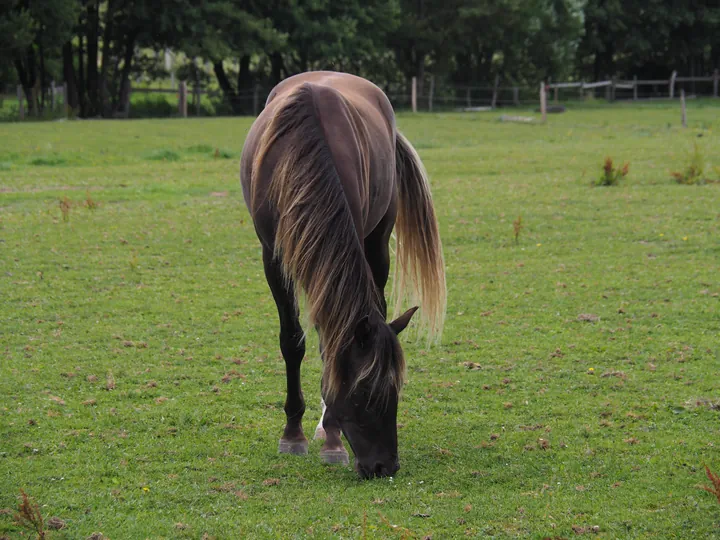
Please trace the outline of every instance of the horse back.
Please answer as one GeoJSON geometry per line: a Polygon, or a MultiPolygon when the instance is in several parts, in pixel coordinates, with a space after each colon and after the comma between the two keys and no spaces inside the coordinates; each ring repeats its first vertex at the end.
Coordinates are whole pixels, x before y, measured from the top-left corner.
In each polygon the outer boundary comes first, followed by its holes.
{"type": "Polygon", "coordinates": [[[257,171],[253,171],[263,135],[284,102],[301,84],[312,89],[315,116],[323,129],[325,141],[329,147],[359,237],[364,238],[372,231],[387,213],[396,211],[395,160],[395,121],[392,108],[386,96],[378,87],[366,80],[352,75],[330,72],[310,72],[288,78],[275,87],[269,96],[265,108],[253,125],[246,140],[241,161],[241,182],[246,203],[252,215],[258,234],[267,245],[271,245],[274,237],[274,224],[278,221],[272,202],[268,200],[268,192],[276,165],[287,149],[286,141],[280,138],[267,150],[257,171]]]}

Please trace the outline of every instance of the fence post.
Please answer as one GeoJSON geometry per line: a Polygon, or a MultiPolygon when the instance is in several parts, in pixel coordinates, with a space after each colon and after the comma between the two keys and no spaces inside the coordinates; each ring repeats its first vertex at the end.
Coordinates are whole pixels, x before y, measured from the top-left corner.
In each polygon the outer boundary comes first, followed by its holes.
{"type": "Polygon", "coordinates": [[[54,114],[56,107],[56,87],[55,82],[53,79],[51,82],[51,110],[54,114]]]}
{"type": "Polygon", "coordinates": [[[466,100],[467,108],[470,108],[471,106],[471,88],[469,87],[467,87],[466,94],[466,100]]]}
{"type": "Polygon", "coordinates": [[[258,116],[259,112],[259,84],[256,83],[254,87],[253,94],[253,114],[254,116],[258,116]]]}
{"type": "Polygon", "coordinates": [[[555,85],[554,92],[554,103],[557,104],[559,103],[559,88],[556,86],[555,85]]]}
{"type": "Polygon", "coordinates": [[[713,93],[714,97],[718,98],[718,85],[719,87],[720,74],[718,69],[715,69],[713,75],[713,93]]]}
{"type": "Polygon", "coordinates": [[[519,106],[520,105],[519,94],[519,89],[517,86],[513,87],[513,101],[515,106],[519,106]]]}
{"type": "Polygon", "coordinates": [[[674,98],[675,83],[677,75],[677,71],[673,71],[669,82],[669,96],[670,98],[674,98]]]}
{"type": "Polygon", "coordinates": [[[429,112],[433,112],[433,106],[434,84],[434,75],[431,75],[430,78],[429,85],[428,102],[428,106],[429,112]]]}
{"type": "Polygon", "coordinates": [[[179,109],[179,113],[181,117],[186,118],[187,116],[187,87],[185,81],[181,81],[179,87],[179,103],[178,105],[179,109]]]}
{"type": "Polygon", "coordinates": [[[633,100],[636,101],[638,100],[638,96],[637,79],[637,75],[635,75],[633,79],[633,100]]]}
{"type": "Polygon", "coordinates": [[[411,86],[411,102],[412,112],[415,113],[417,112],[417,79],[416,77],[412,77],[411,86]]]}
{"type": "Polygon", "coordinates": [[[685,93],[684,89],[681,89],[680,93],[681,109],[681,121],[683,128],[687,127],[686,103],[685,98],[685,93]]]}
{"type": "Polygon", "coordinates": [[[24,103],[23,89],[22,85],[17,85],[17,96],[19,104],[19,119],[23,121],[25,116],[24,103]]]}
{"type": "Polygon", "coordinates": [[[65,118],[69,118],[70,112],[68,101],[68,87],[67,82],[63,82],[63,110],[64,116],[65,118]]]}
{"type": "Polygon", "coordinates": [[[495,109],[497,101],[499,82],[499,75],[496,75],[494,83],[492,98],[491,104],[491,108],[495,109]]]}
{"type": "Polygon", "coordinates": [[[615,76],[611,78],[611,102],[615,102],[616,98],[616,82],[617,80],[615,76]]]}
{"type": "Polygon", "coordinates": [[[542,122],[545,123],[547,118],[547,105],[546,88],[545,83],[546,82],[542,81],[540,87],[540,106],[541,110],[542,122]]]}

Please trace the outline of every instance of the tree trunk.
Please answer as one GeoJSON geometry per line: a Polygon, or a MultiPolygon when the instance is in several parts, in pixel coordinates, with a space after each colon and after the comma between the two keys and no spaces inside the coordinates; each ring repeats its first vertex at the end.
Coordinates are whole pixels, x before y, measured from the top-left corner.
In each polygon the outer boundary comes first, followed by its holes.
{"type": "Polygon", "coordinates": [[[44,110],[45,104],[45,98],[47,85],[45,67],[45,53],[44,48],[41,43],[39,46],[40,64],[40,75],[39,84],[40,90],[38,98],[39,102],[39,109],[41,115],[44,110]]]}
{"type": "Polygon", "coordinates": [[[63,96],[70,109],[77,111],[78,105],[78,93],[77,82],[74,65],[73,64],[73,54],[71,41],[67,41],[63,46],[63,73],[65,81],[67,84],[67,95],[63,96]]]}
{"type": "Polygon", "coordinates": [[[237,89],[238,93],[241,98],[241,106],[243,113],[247,114],[252,112],[253,104],[252,90],[253,86],[252,74],[250,70],[250,55],[243,55],[240,59],[240,66],[237,83],[237,89]]]}
{"type": "Polygon", "coordinates": [[[270,55],[271,65],[271,85],[274,86],[278,84],[282,79],[282,74],[284,67],[282,55],[278,52],[274,52],[270,55]]]}
{"type": "Polygon", "coordinates": [[[83,117],[87,116],[88,110],[87,111],[86,89],[85,82],[84,55],[83,36],[81,32],[78,37],[79,46],[78,47],[78,95],[79,115],[83,117]]]}
{"type": "Polygon", "coordinates": [[[213,68],[219,84],[226,98],[229,102],[234,114],[241,114],[242,110],[239,106],[239,102],[237,98],[237,95],[230,82],[224,69],[224,66],[222,60],[213,63],[213,68]]]}
{"type": "Polygon", "coordinates": [[[593,65],[593,81],[600,81],[601,78],[602,68],[600,52],[596,51],[594,56],[593,65]]]}
{"type": "Polygon", "coordinates": [[[307,51],[303,49],[299,53],[299,63],[298,65],[299,69],[299,73],[303,73],[308,71],[308,56],[307,51]]]}
{"type": "Polygon", "coordinates": [[[19,52],[14,55],[14,63],[19,80],[24,92],[29,105],[32,107],[31,103],[32,101],[32,86],[29,73],[24,64],[22,56],[19,52]]]}
{"type": "Polygon", "coordinates": [[[123,61],[123,66],[120,84],[119,93],[120,95],[118,100],[119,106],[124,113],[129,112],[130,87],[130,83],[129,79],[131,70],[135,44],[136,34],[133,32],[127,35],[125,46],[125,51],[123,61]]]}
{"type": "Polygon", "coordinates": [[[419,96],[423,95],[424,80],[425,66],[425,54],[416,52],[415,67],[415,77],[417,77],[417,95],[419,96]]]}
{"type": "Polygon", "coordinates": [[[112,103],[109,95],[107,78],[109,65],[111,61],[110,46],[112,38],[115,3],[113,0],[109,0],[106,11],[105,18],[105,26],[103,36],[102,61],[99,83],[101,111],[103,116],[111,118],[113,111],[112,103]]]}
{"type": "Polygon", "coordinates": [[[99,0],[93,0],[88,7],[87,32],[87,85],[89,106],[88,109],[89,115],[93,116],[99,114],[100,110],[99,96],[98,65],[99,18],[99,0]]]}

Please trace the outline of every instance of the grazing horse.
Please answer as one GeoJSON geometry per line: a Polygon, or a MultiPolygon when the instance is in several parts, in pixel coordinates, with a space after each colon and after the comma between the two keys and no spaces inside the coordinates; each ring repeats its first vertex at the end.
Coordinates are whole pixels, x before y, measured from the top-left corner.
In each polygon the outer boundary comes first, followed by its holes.
{"type": "Polygon", "coordinates": [[[306,454],[309,446],[301,425],[305,407],[300,378],[300,366],[305,353],[304,333],[300,323],[297,295],[303,296],[309,321],[318,330],[323,360],[321,391],[324,411],[320,433],[326,436],[320,455],[327,462],[348,462],[348,455],[340,438],[342,431],[355,455],[355,469],[362,478],[393,475],[399,468],[396,419],[399,394],[404,380],[405,361],[397,336],[406,327],[417,308],[411,309],[388,324],[384,290],[389,277],[391,231],[396,227],[395,311],[407,296],[422,307],[420,329],[431,338],[440,336],[445,313],[446,291],[442,249],[427,176],[415,149],[396,129],[393,108],[384,93],[374,84],[353,75],[330,72],[310,72],[288,78],[275,87],[247,136],[241,160],[241,179],[243,194],[262,247],[265,275],[278,309],[280,324],[280,348],[286,365],[287,395],[284,408],[287,420],[278,450],[283,453],[306,454]]]}

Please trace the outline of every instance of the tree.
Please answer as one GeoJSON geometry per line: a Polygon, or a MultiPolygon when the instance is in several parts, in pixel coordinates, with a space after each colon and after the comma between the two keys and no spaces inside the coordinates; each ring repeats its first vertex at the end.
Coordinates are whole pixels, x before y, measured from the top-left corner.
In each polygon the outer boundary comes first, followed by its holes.
{"type": "Polygon", "coordinates": [[[636,75],[646,78],[667,78],[673,70],[690,74],[707,73],[720,65],[720,5],[711,0],[649,0],[625,2],[618,0],[589,0],[585,9],[585,33],[578,52],[577,68],[581,74],[598,79],[610,74],[628,77],[636,75]]]}
{"type": "Polygon", "coordinates": [[[178,47],[190,57],[202,57],[210,59],[219,85],[235,114],[247,113],[251,110],[252,100],[243,95],[253,87],[253,80],[250,67],[252,57],[264,50],[280,47],[286,38],[252,1],[209,0],[187,8],[184,12],[182,19],[177,21],[177,28],[181,29],[179,39],[175,40],[178,47]],[[226,59],[236,59],[239,67],[236,79],[234,83],[228,73],[226,59]]]}
{"type": "Polygon", "coordinates": [[[389,45],[394,50],[398,65],[408,82],[413,77],[417,77],[420,91],[422,92],[426,64],[431,59],[438,64],[444,64],[456,48],[458,33],[453,31],[458,22],[458,15],[463,5],[463,0],[401,0],[400,4],[402,13],[400,23],[390,36],[389,45]]]}
{"type": "Polygon", "coordinates": [[[57,60],[62,43],[70,36],[78,10],[77,0],[49,0],[45,2],[32,2],[28,0],[8,0],[0,9],[0,51],[10,57],[31,109],[36,112],[41,111],[45,103],[45,94],[41,90],[48,88],[49,76],[57,76],[57,66],[52,63],[57,60]]]}
{"type": "Polygon", "coordinates": [[[574,70],[575,52],[582,33],[582,6],[575,0],[496,0],[492,2],[473,0],[464,0],[459,10],[458,23],[454,26],[456,44],[453,52],[454,66],[450,77],[457,84],[467,85],[490,82],[497,74],[519,83],[532,84],[549,76],[557,78],[572,74],[574,70]]]}

